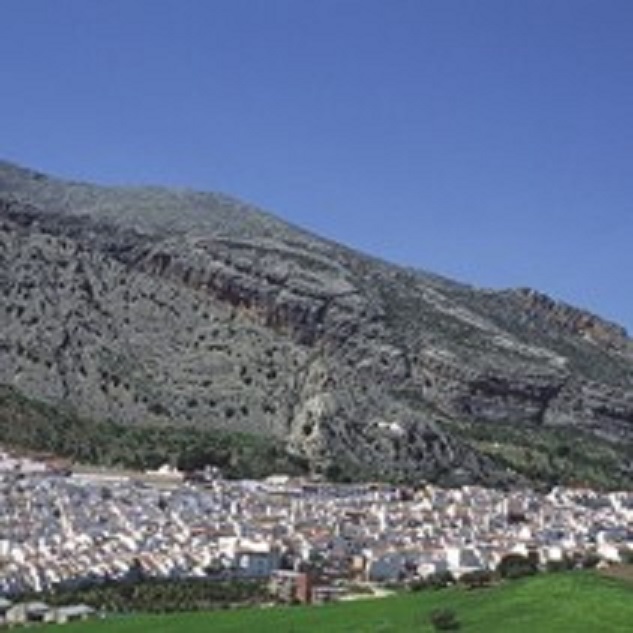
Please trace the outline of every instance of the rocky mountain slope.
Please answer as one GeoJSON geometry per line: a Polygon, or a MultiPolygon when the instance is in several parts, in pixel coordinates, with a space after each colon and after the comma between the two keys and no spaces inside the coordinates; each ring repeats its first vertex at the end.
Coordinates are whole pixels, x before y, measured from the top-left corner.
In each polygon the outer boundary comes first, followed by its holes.
{"type": "Polygon", "coordinates": [[[63,181],[0,162],[0,382],[31,398],[71,409],[83,418],[136,427],[172,427],[252,434],[275,438],[292,453],[307,459],[313,469],[339,476],[506,483],[549,473],[550,479],[600,479],[606,475],[623,485],[633,480],[633,343],[621,327],[528,289],[484,291],[425,273],[394,266],[317,237],[224,195],[154,188],[109,188],[63,181]]]}

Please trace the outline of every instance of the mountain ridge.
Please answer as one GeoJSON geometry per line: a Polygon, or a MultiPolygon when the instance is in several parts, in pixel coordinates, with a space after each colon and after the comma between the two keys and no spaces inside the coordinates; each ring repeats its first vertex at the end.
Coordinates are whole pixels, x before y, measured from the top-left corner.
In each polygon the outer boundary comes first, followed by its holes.
{"type": "MultiPolygon", "coordinates": [[[[65,182],[0,161],[0,245],[3,335],[0,341],[0,382],[17,388],[27,396],[73,407],[83,416],[126,424],[189,425],[272,436],[323,472],[341,465],[353,475],[497,482],[532,477],[508,452],[497,455],[472,431],[565,430],[627,447],[633,439],[633,343],[622,326],[529,289],[482,290],[432,274],[396,266],[316,236],[225,195],[157,188],[115,188],[65,182]]],[[[618,467],[625,475],[631,469],[626,455],[618,467]]]]}

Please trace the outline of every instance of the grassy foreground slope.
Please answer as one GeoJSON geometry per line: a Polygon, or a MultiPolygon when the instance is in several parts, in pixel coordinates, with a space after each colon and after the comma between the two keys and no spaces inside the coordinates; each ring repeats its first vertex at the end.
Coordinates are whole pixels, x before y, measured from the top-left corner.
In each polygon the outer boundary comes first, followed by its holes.
{"type": "Polygon", "coordinates": [[[461,631],[476,633],[623,633],[630,633],[633,620],[633,586],[624,582],[592,573],[576,573],[543,575],[493,588],[470,591],[459,589],[408,594],[377,600],[308,608],[291,607],[287,608],[259,609],[161,616],[140,616],[64,626],[66,632],[99,633],[198,633],[212,631],[216,633],[360,633],[421,633],[434,631],[427,618],[434,609],[449,608],[455,611],[461,623],[461,631]]]}

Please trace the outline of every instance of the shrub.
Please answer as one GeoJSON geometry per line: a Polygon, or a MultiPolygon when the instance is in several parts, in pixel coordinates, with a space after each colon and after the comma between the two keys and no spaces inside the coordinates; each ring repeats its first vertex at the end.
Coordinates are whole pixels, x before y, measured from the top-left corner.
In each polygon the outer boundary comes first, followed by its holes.
{"type": "Polygon", "coordinates": [[[469,589],[473,589],[485,587],[490,585],[493,579],[493,575],[490,571],[481,569],[482,570],[476,570],[462,575],[458,581],[469,589]]]}
{"type": "Polygon", "coordinates": [[[429,587],[435,589],[439,589],[444,588],[455,583],[455,579],[450,571],[444,571],[442,572],[436,572],[428,576],[426,580],[429,587]]]}
{"type": "Polygon", "coordinates": [[[593,553],[588,553],[582,557],[579,561],[580,566],[584,569],[592,569],[596,567],[600,562],[600,558],[597,554],[593,553]]]}
{"type": "Polygon", "coordinates": [[[620,554],[621,562],[625,564],[632,565],[633,565],[633,550],[627,549],[621,549],[620,554]]]}
{"type": "Polygon", "coordinates": [[[436,631],[452,631],[460,629],[460,623],[455,612],[450,609],[440,609],[432,612],[429,619],[431,623],[436,631]]]}

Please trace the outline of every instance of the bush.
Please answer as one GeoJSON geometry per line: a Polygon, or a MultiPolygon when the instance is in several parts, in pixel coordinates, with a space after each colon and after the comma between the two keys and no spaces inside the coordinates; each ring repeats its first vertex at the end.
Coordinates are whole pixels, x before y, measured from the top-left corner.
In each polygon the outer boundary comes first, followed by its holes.
{"type": "Polygon", "coordinates": [[[425,590],[429,588],[429,584],[426,579],[420,578],[416,578],[409,583],[408,587],[411,592],[417,592],[425,590]]]}
{"type": "Polygon", "coordinates": [[[562,572],[567,571],[575,567],[575,561],[571,558],[566,557],[561,560],[548,560],[546,564],[546,571],[552,573],[562,572]]]}
{"type": "Polygon", "coordinates": [[[493,575],[490,571],[481,569],[483,570],[476,570],[462,575],[458,581],[469,589],[474,589],[489,586],[493,580],[493,575]]]}
{"type": "Polygon", "coordinates": [[[450,609],[440,609],[432,612],[429,619],[431,623],[436,631],[452,631],[460,629],[460,623],[455,612],[450,609]]]}
{"type": "Polygon", "coordinates": [[[436,572],[428,576],[426,580],[428,587],[435,589],[439,589],[444,588],[455,583],[455,579],[450,571],[445,571],[443,572],[436,572]]]}
{"type": "Polygon", "coordinates": [[[597,554],[592,553],[588,553],[579,560],[580,566],[584,569],[593,569],[599,564],[601,559],[597,554]]]}
{"type": "Polygon", "coordinates": [[[633,550],[629,549],[622,549],[620,553],[621,563],[629,565],[633,565],[633,550]]]}

